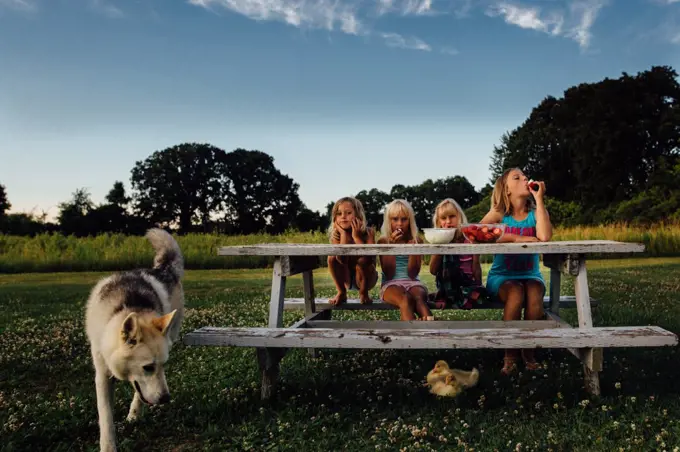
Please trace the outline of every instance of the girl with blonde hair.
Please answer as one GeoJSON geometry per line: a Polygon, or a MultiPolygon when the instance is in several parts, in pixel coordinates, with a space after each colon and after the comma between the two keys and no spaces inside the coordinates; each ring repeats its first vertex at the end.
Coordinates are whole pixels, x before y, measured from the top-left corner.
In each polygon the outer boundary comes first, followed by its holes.
{"type": "MultiPolygon", "coordinates": [[[[545,182],[530,182],[519,168],[507,169],[496,181],[492,195],[491,209],[480,223],[505,223],[505,233],[498,242],[525,242],[548,241],[552,239],[552,226],[544,202],[545,182]]],[[[544,318],[543,302],[546,286],[541,272],[538,254],[495,255],[492,266],[487,277],[487,289],[492,295],[496,295],[504,305],[504,320],[520,320],[524,306],[524,320],[539,320],[544,318]]],[[[507,375],[516,372],[519,350],[506,350],[502,374],[507,375]]],[[[534,349],[523,349],[522,356],[528,371],[540,368],[534,357],[534,349]]]]}
{"type": "MultiPolygon", "coordinates": [[[[347,289],[359,290],[359,299],[362,304],[371,304],[372,300],[368,293],[376,284],[378,278],[374,256],[329,256],[327,260],[329,271],[337,289],[337,294],[329,300],[330,304],[337,305],[347,301],[347,289]]],[[[367,225],[364,208],[361,202],[353,197],[343,197],[336,201],[331,212],[331,222],[328,229],[331,244],[375,244],[375,230],[367,225]]]]}
{"type": "MultiPolygon", "coordinates": [[[[485,300],[486,291],[482,284],[482,273],[479,255],[432,255],[430,261],[430,273],[435,276],[437,291],[435,295],[435,306],[441,309],[454,306],[463,309],[471,309],[476,305],[482,304],[485,300]]],[[[433,228],[457,228],[468,222],[466,215],[458,203],[453,198],[446,198],[436,206],[433,217],[433,228]]],[[[452,241],[470,243],[468,239],[458,230],[452,241]]]]}
{"type": "MultiPolygon", "coordinates": [[[[382,300],[399,308],[402,320],[414,320],[416,312],[422,320],[433,320],[432,314],[427,304],[427,287],[418,279],[422,261],[422,255],[381,255],[380,259],[382,271],[382,278],[380,295],[382,300]]],[[[396,199],[386,206],[384,213],[384,219],[381,229],[381,237],[377,243],[393,244],[401,246],[419,243],[418,230],[413,209],[409,203],[402,199],[396,199]]]]}

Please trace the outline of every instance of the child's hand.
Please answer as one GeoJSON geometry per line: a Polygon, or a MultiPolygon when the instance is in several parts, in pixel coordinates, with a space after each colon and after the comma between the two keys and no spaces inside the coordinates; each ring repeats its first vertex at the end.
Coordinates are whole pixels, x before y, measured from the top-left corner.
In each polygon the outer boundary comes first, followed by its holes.
{"type": "Polygon", "coordinates": [[[348,233],[347,231],[336,222],[335,225],[335,230],[338,234],[340,238],[346,238],[348,233]]]}
{"type": "Polygon", "coordinates": [[[352,229],[352,236],[355,241],[360,241],[361,239],[362,223],[360,219],[356,218],[355,217],[352,221],[351,225],[352,229]]]}
{"type": "Polygon", "coordinates": [[[403,230],[397,229],[393,231],[390,237],[389,242],[392,243],[398,243],[404,239],[403,230]]]}
{"type": "Polygon", "coordinates": [[[545,182],[541,181],[533,181],[529,183],[529,189],[531,193],[532,193],[537,200],[543,200],[544,195],[546,189],[545,182]],[[534,190],[534,184],[538,185],[538,190],[534,190]]]}

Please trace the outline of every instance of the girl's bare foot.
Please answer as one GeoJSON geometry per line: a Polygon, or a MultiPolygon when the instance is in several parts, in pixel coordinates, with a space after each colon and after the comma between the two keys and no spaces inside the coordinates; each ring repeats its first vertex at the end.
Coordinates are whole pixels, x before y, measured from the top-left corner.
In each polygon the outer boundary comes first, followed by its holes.
{"type": "Polygon", "coordinates": [[[531,371],[540,369],[541,367],[539,363],[535,359],[533,350],[529,350],[523,349],[522,353],[522,357],[524,361],[526,369],[531,371]]]}
{"type": "Polygon", "coordinates": [[[359,297],[361,304],[371,304],[374,302],[368,293],[361,293],[360,291],[359,297]]]}
{"type": "Polygon", "coordinates": [[[518,369],[517,364],[517,358],[515,357],[505,357],[504,360],[504,365],[502,369],[501,370],[501,374],[505,376],[508,376],[513,374],[517,372],[518,369]]]}
{"type": "Polygon", "coordinates": [[[329,303],[334,306],[336,306],[346,302],[347,300],[347,293],[345,292],[338,292],[334,298],[329,299],[329,303]]]}

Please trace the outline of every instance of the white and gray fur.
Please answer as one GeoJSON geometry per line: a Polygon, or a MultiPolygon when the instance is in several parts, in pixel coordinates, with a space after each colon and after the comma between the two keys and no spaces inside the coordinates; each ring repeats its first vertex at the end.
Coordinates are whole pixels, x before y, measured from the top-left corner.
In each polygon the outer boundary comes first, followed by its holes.
{"type": "Polygon", "coordinates": [[[161,229],[151,229],[145,234],[156,252],[152,268],[120,272],[111,275],[99,281],[92,290],[86,307],[86,331],[90,343],[94,367],[100,430],[100,450],[116,451],[115,431],[113,419],[113,396],[115,379],[131,381],[136,393],[129,409],[128,420],[136,419],[144,403],[151,404],[165,403],[170,400],[170,394],[166,383],[163,365],[172,346],[178,339],[184,313],[184,298],[182,282],[184,271],[184,261],[181,250],[172,235],[161,229]],[[166,315],[175,312],[163,338],[155,338],[152,344],[137,344],[133,338],[126,342],[121,341],[121,330],[131,317],[151,319],[166,315]],[[148,362],[157,363],[154,372],[142,371],[142,364],[148,362]]]}

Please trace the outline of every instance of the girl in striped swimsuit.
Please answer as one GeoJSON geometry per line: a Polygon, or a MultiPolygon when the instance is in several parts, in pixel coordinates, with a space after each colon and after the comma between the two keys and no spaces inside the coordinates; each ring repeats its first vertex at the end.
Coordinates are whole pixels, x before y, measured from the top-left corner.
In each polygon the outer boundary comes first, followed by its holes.
{"type": "MultiPolygon", "coordinates": [[[[380,296],[383,301],[398,307],[401,315],[401,320],[414,320],[416,312],[421,320],[433,320],[432,314],[427,304],[427,288],[419,279],[418,275],[421,267],[422,255],[380,255],[382,278],[380,296]]],[[[384,213],[384,219],[381,230],[381,237],[377,243],[403,245],[420,243],[414,212],[410,204],[402,199],[396,199],[386,206],[384,213]]]]}

